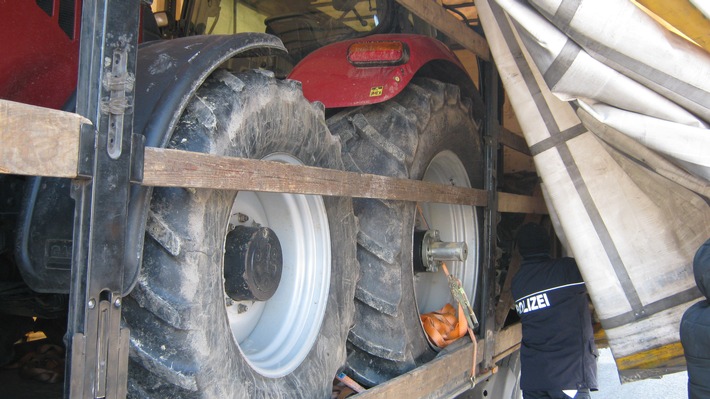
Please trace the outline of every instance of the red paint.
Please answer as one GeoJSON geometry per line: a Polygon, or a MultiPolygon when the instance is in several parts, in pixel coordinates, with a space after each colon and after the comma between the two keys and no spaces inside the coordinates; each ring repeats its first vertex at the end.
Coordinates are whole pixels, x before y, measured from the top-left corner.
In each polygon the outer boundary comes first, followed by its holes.
{"type": "Polygon", "coordinates": [[[73,38],[69,37],[59,26],[59,0],[54,0],[52,17],[41,9],[34,0],[0,0],[0,14],[3,20],[0,26],[0,37],[2,41],[0,45],[0,98],[52,108],[60,108],[76,88],[79,46],[80,1],[76,1],[73,38]]]}
{"type": "Polygon", "coordinates": [[[464,68],[454,54],[442,43],[427,36],[396,34],[383,34],[335,43],[312,52],[297,65],[288,77],[302,82],[304,95],[309,101],[320,101],[328,108],[349,107],[383,102],[394,97],[405,87],[420,68],[431,61],[442,60],[450,62],[462,69],[464,68]],[[348,60],[348,49],[352,44],[360,42],[389,41],[402,41],[408,49],[409,58],[404,64],[393,66],[377,66],[355,67],[348,60]],[[370,96],[379,92],[381,86],[381,95],[370,96]]]}

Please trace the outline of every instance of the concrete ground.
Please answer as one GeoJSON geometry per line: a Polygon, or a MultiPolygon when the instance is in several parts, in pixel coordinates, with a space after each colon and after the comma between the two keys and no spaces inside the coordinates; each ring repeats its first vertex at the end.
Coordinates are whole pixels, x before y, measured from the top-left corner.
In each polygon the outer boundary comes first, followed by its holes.
{"type": "Polygon", "coordinates": [[[592,399],[631,399],[642,398],[685,399],[688,397],[687,392],[687,372],[682,372],[666,375],[659,379],[650,379],[638,381],[630,383],[620,384],[615,363],[610,350],[607,348],[599,350],[600,354],[598,361],[598,373],[599,391],[591,393],[592,399]]]}

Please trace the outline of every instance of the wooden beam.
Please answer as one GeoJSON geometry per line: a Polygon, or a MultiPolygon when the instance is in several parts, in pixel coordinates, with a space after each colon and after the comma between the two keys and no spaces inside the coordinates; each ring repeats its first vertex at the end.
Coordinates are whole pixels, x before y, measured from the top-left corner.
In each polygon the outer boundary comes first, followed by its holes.
{"type": "Polygon", "coordinates": [[[88,120],[76,114],[4,100],[0,100],[0,159],[0,173],[10,174],[64,177],[75,177],[77,173],[77,166],[80,131],[82,123],[91,124],[88,120]]]}
{"type": "Polygon", "coordinates": [[[487,61],[491,60],[489,47],[485,39],[480,35],[475,32],[463,22],[458,19],[445,10],[442,6],[431,0],[395,0],[400,4],[411,12],[431,25],[435,28],[449,37],[465,48],[471,51],[483,59],[487,61]]]}
{"type": "Polygon", "coordinates": [[[502,192],[498,192],[498,212],[511,213],[540,214],[549,214],[543,198],[541,197],[536,197],[520,195],[502,192]]]}
{"type": "MultiPolygon", "coordinates": [[[[358,197],[485,206],[487,193],[483,190],[364,174],[255,160],[214,156],[198,153],[147,147],[145,151],[144,176],[143,185],[243,190],[358,197]]],[[[0,167],[0,173],[71,178],[76,178],[81,124],[90,122],[74,113],[53,110],[4,100],[0,100],[0,167]]],[[[534,213],[547,213],[542,198],[500,193],[498,211],[503,212],[534,213]]]]}
{"type": "Polygon", "coordinates": [[[486,191],[478,189],[459,187],[414,180],[398,179],[375,175],[347,172],[335,170],[249,159],[225,157],[168,149],[146,148],[145,156],[143,185],[154,186],[206,188],[270,192],[281,192],[398,200],[486,206],[486,191]]]}
{"type": "MultiPolygon", "coordinates": [[[[473,356],[473,345],[469,342],[448,353],[439,356],[430,362],[409,372],[352,397],[362,399],[374,398],[381,399],[415,398],[424,397],[450,397],[466,389],[470,381],[470,374],[473,356]]],[[[495,336],[494,351],[494,361],[499,361],[519,348],[522,335],[521,325],[517,323],[503,329],[495,336]]],[[[477,365],[482,360],[484,340],[478,340],[478,348],[477,365]]],[[[469,339],[465,337],[461,339],[469,339]]]]}
{"type": "Polygon", "coordinates": [[[496,334],[495,339],[493,362],[497,362],[520,348],[522,337],[522,327],[521,323],[516,323],[502,329],[496,334]]]}
{"type": "Polygon", "coordinates": [[[500,131],[499,142],[503,145],[529,156],[531,155],[528,145],[524,138],[501,126],[500,131]]]}
{"type": "Polygon", "coordinates": [[[518,252],[514,251],[512,255],[508,269],[506,272],[506,278],[502,287],[498,302],[496,305],[495,314],[495,326],[502,326],[514,306],[514,300],[511,289],[512,279],[519,270],[522,259],[518,252]]]}

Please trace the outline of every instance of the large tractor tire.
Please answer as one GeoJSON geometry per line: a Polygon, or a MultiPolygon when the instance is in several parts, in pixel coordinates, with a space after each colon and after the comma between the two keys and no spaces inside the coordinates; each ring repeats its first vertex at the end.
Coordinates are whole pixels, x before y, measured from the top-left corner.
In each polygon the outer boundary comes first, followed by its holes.
{"type": "MultiPolygon", "coordinates": [[[[353,321],[354,308],[353,299],[358,270],[355,245],[356,226],[350,198],[200,189],[154,188],[150,207],[141,276],[124,309],[125,320],[131,330],[129,377],[129,396],[137,398],[330,398],[334,376],[346,360],[346,338],[353,321]]],[[[234,157],[260,159],[342,170],[339,141],[327,131],[322,107],[304,99],[298,82],[276,80],[269,73],[253,71],[236,75],[218,70],[202,85],[184,112],[170,141],[170,148],[234,157]]]]}
{"type": "MultiPolygon", "coordinates": [[[[481,230],[478,222],[480,211],[469,206],[360,199],[354,199],[354,209],[359,220],[358,243],[358,258],[361,268],[361,276],[356,291],[356,322],[349,336],[348,372],[361,384],[373,386],[410,370],[433,358],[437,352],[427,339],[420,321],[420,314],[440,309],[447,303],[453,303],[444,273],[414,270],[413,264],[421,257],[421,231],[438,230],[443,242],[465,242],[469,248],[467,261],[446,262],[448,269],[462,281],[470,300],[474,301],[479,274],[479,253],[481,230]]],[[[483,165],[478,125],[472,116],[470,102],[460,97],[459,87],[428,79],[415,80],[397,97],[384,103],[346,110],[329,118],[328,123],[332,133],[340,136],[343,143],[343,160],[348,170],[401,178],[422,180],[459,186],[481,188],[483,183],[483,165]]]]}

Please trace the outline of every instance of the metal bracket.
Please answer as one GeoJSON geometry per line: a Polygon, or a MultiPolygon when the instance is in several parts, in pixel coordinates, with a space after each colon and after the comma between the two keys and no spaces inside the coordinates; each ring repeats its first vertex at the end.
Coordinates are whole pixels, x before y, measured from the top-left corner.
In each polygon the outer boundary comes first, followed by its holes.
{"type": "Polygon", "coordinates": [[[460,281],[455,277],[451,275],[447,275],[450,291],[457,302],[463,307],[467,322],[468,325],[471,330],[475,330],[479,326],[479,322],[464,290],[460,281]]]}
{"type": "MultiPolygon", "coordinates": [[[[78,161],[77,166],[77,176],[80,178],[91,178],[93,174],[93,165],[95,156],[96,132],[92,124],[82,124],[80,132],[78,161]]],[[[132,133],[131,142],[130,182],[140,184],[143,179],[145,144],[145,138],[142,134],[132,133]]]]}
{"type": "MultiPolygon", "coordinates": [[[[92,398],[125,398],[127,394],[127,377],[129,342],[129,329],[120,327],[122,299],[117,293],[111,294],[105,293],[101,299],[91,298],[87,304],[89,311],[88,318],[89,324],[95,328],[87,329],[86,334],[76,333],[72,336],[71,374],[75,376],[83,376],[90,375],[94,376],[89,388],[92,398]],[[96,362],[84,362],[79,359],[96,359],[96,362]],[[112,335],[118,330],[118,340],[112,335]]],[[[81,378],[72,378],[69,392],[76,393],[88,392],[81,378]]]]}
{"type": "Polygon", "coordinates": [[[485,160],[486,164],[485,177],[485,188],[488,193],[488,202],[485,209],[484,230],[484,260],[482,278],[484,289],[482,309],[482,331],[484,335],[485,342],[482,365],[485,370],[493,367],[493,358],[495,334],[495,305],[496,285],[495,272],[497,264],[497,247],[498,197],[497,192],[499,137],[499,79],[495,64],[491,62],[481,62],[481,78],[483,94],[485,105],[485,116],[483,126],[483,131],[485,142],[485,160]]]}
{"type": "Polygon", "coordinates": [[[82,11],[79,72],[77,91],[77,112],[92,122],[81,126],[78,169],[79,177],[72,184],[72,196],[75,200],[75,207],[71,286],[68,330],[70,362],[65,385],[65,398],[124,398],[127,392],[129,329],[121,327],[121,310],[123,302],[126,235],[131,182],[142,180],[143,143],[142,136],[133,134],[133,106],[140,0],[84,0],[82,11]]]}
{"type": "Polygon", "coordinates": [[[77,166],[77,175],[81,178],[90,178],[93,174],[96,138],[96,131],[93,125],[85,123],[81,125],[79,141],[79,150],[77,166]]]}
{"type": "Polygon", "coordinates": [[[131,143],[131,154],[130,177],[130,182],[133,183],[139,184],[143,181],[144,171],[145,138],[142,134],[133,133],[131,143]]]}

